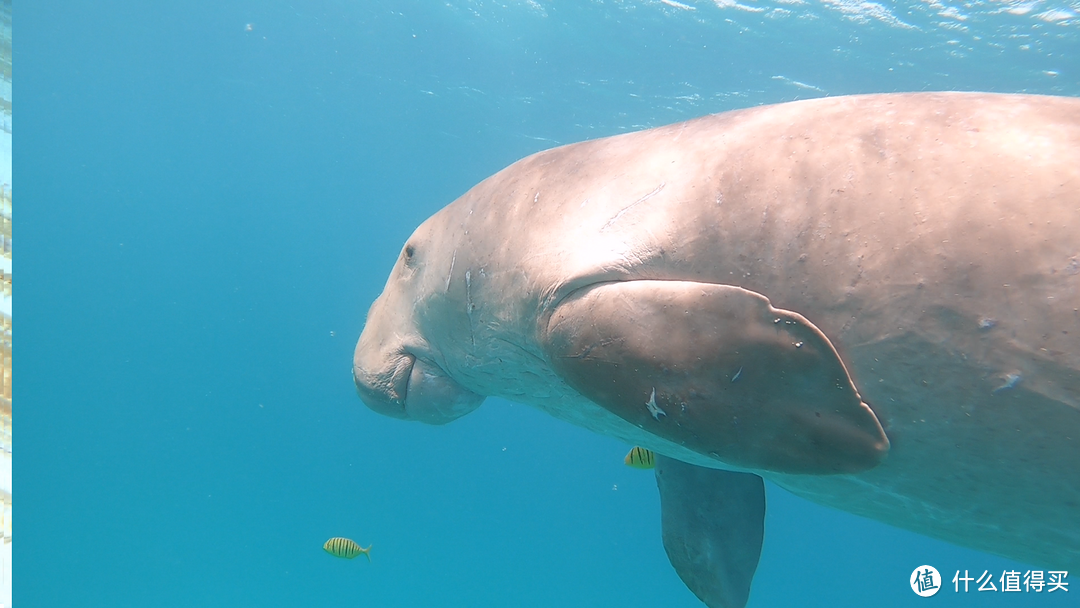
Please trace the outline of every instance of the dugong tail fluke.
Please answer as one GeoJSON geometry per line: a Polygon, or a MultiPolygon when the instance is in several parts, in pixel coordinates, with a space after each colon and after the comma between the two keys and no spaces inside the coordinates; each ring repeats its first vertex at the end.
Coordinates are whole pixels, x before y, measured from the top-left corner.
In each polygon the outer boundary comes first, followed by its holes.
{"type": "Polygon", "coordinates": [[[671,563],[689,589],[710,608],[742,608],[746,605],[760,556],[764,531],[765,497],[763,479],[757,475],[700,467],[657,455],[655,473],[661,500],[663,545],[671,563]]]}

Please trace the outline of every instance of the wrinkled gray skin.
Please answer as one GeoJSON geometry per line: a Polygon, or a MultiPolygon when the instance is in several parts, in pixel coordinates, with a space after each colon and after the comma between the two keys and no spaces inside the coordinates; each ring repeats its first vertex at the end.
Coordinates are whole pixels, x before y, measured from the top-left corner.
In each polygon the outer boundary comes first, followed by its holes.
{"type": "Polygon", "coordinates": [[[1080,570],[1080,155],[1080,99],[959,93],[929,93],[827,98],[730,112],[650,130],[556,148],[525,158],[479,184],[422,224],[408,241],[381,296],[372,306],[354,358],[354,375],[362,400],[381,414],[439,424],[466,414],[490,394],[533,405],[565,420],[696,466],[757,473],[805,498],[935,537],[1050,569],[1080,570]]]}

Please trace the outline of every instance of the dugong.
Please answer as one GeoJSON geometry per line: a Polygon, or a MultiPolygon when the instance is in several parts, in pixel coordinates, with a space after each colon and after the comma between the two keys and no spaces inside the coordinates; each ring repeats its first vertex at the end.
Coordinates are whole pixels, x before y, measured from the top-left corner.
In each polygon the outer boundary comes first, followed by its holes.
{"type": "Polygon", "coordinates": [[[425,221],[408,240],[367,320],[354,354],[353,375],[360,397],[373,411],[438,425],[463,416],[491,395],[533,405],[561,419],[657,452],[664,548],[680,577],[709,607],[743,607],[760,554],[765,506],[762,477],[810,500],[968,547],[1054,570],[1080,571],[1080,99],[973,93],[916,93],[825,98],[735,111],[539,152],[491,176],[425,221]]]}

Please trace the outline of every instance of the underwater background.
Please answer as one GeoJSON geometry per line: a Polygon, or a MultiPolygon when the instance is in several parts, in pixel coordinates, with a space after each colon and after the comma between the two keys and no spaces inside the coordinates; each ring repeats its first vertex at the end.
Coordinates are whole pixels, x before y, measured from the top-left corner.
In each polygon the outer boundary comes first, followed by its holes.
{"type": "MultiPolygon", "coordinates": [[[[359,402],[351,380],[351,355],[368,307],[380,291],[405,239],[419,223],[482,179],[529,153],[562,144],[675,122],[724,110],[826,95],[919,90],[975,90],[1080,96],[1080,4],[1077,0],[860,2],[855,0],[289,1],[89,2],[38,0],[17,5],[14,22],[20,132],[14,139],[20,206],[19,458],[20,532],[13,605],[26,606],[700,607],[666,560],[660,537],[659,501],[653,474],[623,465],[627,446],[498,398],[445,428],[379,417],[359,402]],[[334,559],[321,548],[334,535],[372,546],[371,561],[334,559]]],[[[765,543],[749,606],[1066,606],[1080,603],[1080,573],[1071,573],[1069,594],[955,593],[952,573],[1032,568],[809,503],[769,484],[765,543]],[[907,583],[913,568],[934,565],[947,582],[934,598],[917,598],[907,583]]]]}

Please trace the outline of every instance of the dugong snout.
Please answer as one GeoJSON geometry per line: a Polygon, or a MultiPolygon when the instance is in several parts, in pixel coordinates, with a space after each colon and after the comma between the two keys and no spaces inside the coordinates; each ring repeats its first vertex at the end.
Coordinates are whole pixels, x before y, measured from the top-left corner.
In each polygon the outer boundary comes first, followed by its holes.
{"type": "Polygon", "coordinates": [[[353,370],[354,382],[361,400],[372,410],[388,416],[434,424],[444,424],[475,410],[485,398],[465,388],[454,380],[435,363],[411,353],[391,324],[394,316],[383,314],[378,300],[369,312],[367,321],[354,353],[353,370]]]}

